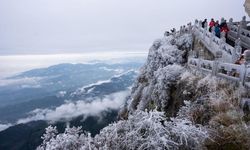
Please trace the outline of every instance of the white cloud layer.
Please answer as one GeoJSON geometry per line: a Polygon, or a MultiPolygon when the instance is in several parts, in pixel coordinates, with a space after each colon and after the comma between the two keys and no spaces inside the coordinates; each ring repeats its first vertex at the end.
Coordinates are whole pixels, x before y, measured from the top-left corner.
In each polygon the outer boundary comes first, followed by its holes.
{"type": "Polygon", "coordinates": [[[91,92],[90,90],[86,91],[86,89],[92,87],[92,86],[96,86],[101,85],[105,83],[110,83],[111,81],[111,79],[107,79],[109,80],[101,80],[96,82],[82,87],[77,89],[77,90],[69,95],[74,96],[83,95],[81,94],[88,92],[86,93],[91,92]]]}
{"type": "Polygon", "coordinates": [[[43,78],[39,77],[30,77],[32,78],[24,77],[26,78],[14,79],[0,79],[0,88],[1,86],[14,85],[19,85],[23,88],[37,88],[41,87],[39,83],[39,81],[43,78]]]}
{"type": "Polygon", "coordinates": [[[53,121],[51,122],[62,120],[68,120],[74,117],[76,117],[82,115],[86,117],[87,116],[97,116],[102,112],[109,109],[118,109],[123,105],[125,101],[127,96],[129,95],[129,91],[127,90],[128,91],[123,91],[115,93],[108,95],[101,99],[100,98],[96,98],[89,102],[84,101],[70,102],[62,105],[54,109],[37,109],[31,112],[29,117],[21,119],[20,118],[17,122],[18,124],[22,123],[26,123],[31,121],[42,120],[53,121]]]}
{"type": "Polygon", "coordinates": [[[0,124],[0,132],[10,127],[11,126],[13,125],[9,124],[0,124]]]}

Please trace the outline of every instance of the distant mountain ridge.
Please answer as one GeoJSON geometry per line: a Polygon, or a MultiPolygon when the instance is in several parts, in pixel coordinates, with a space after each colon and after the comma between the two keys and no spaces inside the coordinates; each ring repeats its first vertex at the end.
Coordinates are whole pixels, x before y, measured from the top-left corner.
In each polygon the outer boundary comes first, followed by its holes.
{"type": "MultiPolygon", "coordinates": [[[[15,93],[12,97],[11,101],[16,102],[0,106],[0,123],[15,123],[20,118],[28,117],[30,112],[37,108],[42,109],[53,109],[61,105],[65,104],[65,100],[73,102],[76,101],[86,101],[104,98],[108,95],[114,93],[121,91],[129,90],[137,76],[139,67],[143,64],[139,63],[110,64],[96,63],[98,64],[61,64],[45,68],[31,70],[20,74],[16,76],[7,78],[9,80],[34,79],[35,81],[30,82],[31,85],[40,84],[38,88],[23,86],[23,82],[19,82],[4,86],[0,86],[0,102],[5,95],[7,99],[10,95],[10,91],[15,93]],[[14,97],[21,98],[17,102],[14,97]]],[[[45,129],[49,124],[47,121],[40,120],[28,122],[29,123],[15,125],[1,132],[0,133],[0,149],[10,149],[8,148],[16,149],[31,150],[38,146],[41,142],[40,136],[41,137],[45,129]],[[12,143],[16,143],[15,147],[12,143]]],[[[72,125],[77,126],[83,126],[86,130],[90,131],[93,135],[97,134],[100,130],[111,122],[116,121],[118,110],[113,110],[109,109],[101,112],[100,116],[84,116],[84,115],[72,118],[71,121],[64,121],[65,120],[54,122],[61,130],[62,133],[68,122],[72,125]]]]}
{"type": "Polygon", "coordinates": [[[36,69],[22,73],[18,76],[7,78],[10,80],[16,79],[31,78],[42,78],[35,82],[40,85],[42,85],[38,88],[27,87],[23,88],[21,87],[22,83],[20,83],[4,86],[0,86],[0,110],[2,115],[0,117],[0,123],[8,123],[9,121],[13,123],[17,118],[24,117],[26,113],[34,109],[39,108],[52,108],[63,104],[65,100],[83,100],[92,97],[101,97],[112,93],[113,92],[123,91],[133,84],[133,82],[136,76],[136,71],[141,64],[140,63],[114,64],[107,64],[100,63],[96,64],[61,64],[49,67],[48,68],[36,69]],[[87,86],[91,85],[88,90],[91,88],[94,89],[89,93],[82,93],[83,95],[72,96],[72,93],[76,93],[77,89],[84,86],[89,87],[87,86]],[[109,82],[96,85],[94,84],[98,82],[105,81],[108,80],[109,82]],[[65,92],[62,97],[59,92],[65,92]],[[5,106],[4,103],[8,103],[5,106]],[[130,70],[129,72],[125,70],[130,70]]]}

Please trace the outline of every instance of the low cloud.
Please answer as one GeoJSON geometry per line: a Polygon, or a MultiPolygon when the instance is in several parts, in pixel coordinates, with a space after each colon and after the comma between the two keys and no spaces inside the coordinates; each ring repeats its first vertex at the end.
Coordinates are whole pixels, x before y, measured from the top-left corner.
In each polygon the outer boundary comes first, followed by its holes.
{"type": "Polygon", "coordinates": [[[30,77],[32,78],[24,77],[26,78],[12,79],[6,79],[0,80],[0,87],[2,86],[19,85],[23,88],[39,88],[41,87],[39,83],[39,81],[43,78],[39,77],[30,77]]]}
{"type": "Polygon", "coordinates": [[[81,95],[86,92],[89,92],[87,91],[86,90],[86,89],[91,87],[94,86],[101,85],[105,83],[110,83],[111,81],[111,79],[107,79],[109,80],[104,80],[98,81],[94,83],[87,85],[77,89],[77,90],[69,95],[74,96],[76,96],[81,95]]]}
{"type": "Polygon", "coordinates": [[[26,123],[32,121],[40,120],[53,121],[51,122],[62,120],[69,120],[74,117],[76,117],[82,115],[86,117],[87,116],[97,116],[102,112],[109,109],[119,109],[124,103],[126,99],[129,94],[129,90],[126,91],[123,91],[115,93],[108,95],[101,99],[100,98],[96,98],[91,101],[85,102],[87,101],[84,101],[70,102],[62,105],[54,109],[37,109],[31,112],[29,117],[21,119],[20,118],[17,122],[18,124],[22,123],[26,123]]]}
{"type": "Polygon", "coordinates": [[[68,93],[65,91],[61,91],[57,93],[56,96],[56,97],[61,98],[62,98],[68,93]]]}
{"type": "Polygon", "coordinates": [[[101,67],[98,69],[103,69],[103,70],[112,72],[113,71],[120,74],[121,73],[122,73],[126,70],[122,69],[114,69],[106,67],[101,67]]]}
{"type": "Polygon", "coordinates": [[[2,131],[10,127],[11,126],[13,125],[10,124],[0,124],[0,131],[2,131]]]}

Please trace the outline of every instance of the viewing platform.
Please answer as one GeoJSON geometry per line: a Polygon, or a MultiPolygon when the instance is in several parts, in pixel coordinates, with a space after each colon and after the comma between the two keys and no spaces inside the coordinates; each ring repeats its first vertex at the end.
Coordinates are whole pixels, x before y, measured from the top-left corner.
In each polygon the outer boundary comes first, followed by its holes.
{"type": "Polygon", "coordinates": [[[250,21],[246,21],[246,17],[243,17],[241,22],[233,22],[233,19],[230,19],[227,23],[229,31],[227,36],[222,32],[220,38],[216,36],[214,32],[209,32],[207,23],[203,28],[201,23],[203,22],[196,20],[193,26],[190,22],[187,26],[182,26],[179,32],[174,33],[176,37],[186,33],[190,33],[194,36],[195,40],[199,41],[204,47],[207,50],[211,53],[213,59],[208,60],[203,57],[204,50],[198,50],[199,55],[198,56],[193,53],[194,51],[190,52],[188,60],[188,65],[191,70],[195,70],[207,75],[208,74],[231,81],[232,82],[236,82],[244,86],[245,88],[250,89],[250,50],[248,50],[250,47],[250,33],[249,28],[247,25],[250,21]],[[234,63],[241,58],[244,53],[244,63],[240,64],[234,63]]]}

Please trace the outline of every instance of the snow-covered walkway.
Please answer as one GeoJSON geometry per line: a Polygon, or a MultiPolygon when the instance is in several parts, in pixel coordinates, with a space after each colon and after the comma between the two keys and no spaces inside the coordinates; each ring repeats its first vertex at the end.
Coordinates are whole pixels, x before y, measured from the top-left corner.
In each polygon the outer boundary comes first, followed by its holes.
{"type": "MultiPolygon", "coordinates": [[[[238,65],[234,63],[241,56],[242,50],[241,41],[235,41],[235,47],[233,47],[226,42],[225,35],[219,38],[214,35],[214,33],[209,32],[207,28],[202,28],[201,23],[196,20],[194,25],[189,24],[189,26],[177,33],[181,35],[187,32],[192,33],[194,37],[200,41],[206,48],[208,50],[215,56],[216,60],[206,60],[202,58],[194,58],[193,56],[189,56],[188,61],[188,65],[192,70],[196,70],[201,72],[205,74],[209,73],[215,76],[229,80],[234,82],[238,82],[248,88],[250,88],[250,52],[248,51],[245,52],[245,63],[241,65],[238,65]]],[[[234,26],[231,19],[228,27],[232,27],[230,31],[235,32],[232,28],[235,28],[235,24],[234,26]]],[[[246,45],[250,44],[250,36],[246,37],[244,41],[248,41],[246,45]]],[[[250,35],[250,33],[248,30],[243,30],[242,35],[245,34],[250,35]],[[249,33],[245,33],[245,31],[249,33]]],[[[237,28],[237,32],[243,29],[237,28]]]]}

